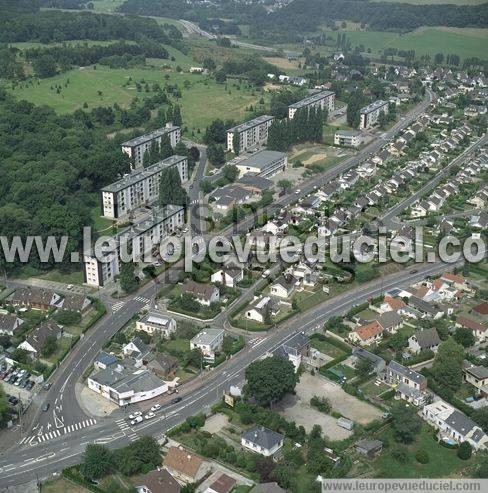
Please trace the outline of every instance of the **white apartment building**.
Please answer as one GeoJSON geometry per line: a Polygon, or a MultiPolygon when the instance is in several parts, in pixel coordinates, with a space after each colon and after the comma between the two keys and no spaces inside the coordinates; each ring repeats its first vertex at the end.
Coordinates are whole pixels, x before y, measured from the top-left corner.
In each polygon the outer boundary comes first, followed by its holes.
{"type": "Polygon", "coordinates": [[[172,146],[174,148],[181,138],[181,127],[175,126],[170,122],[164,127],[122,143],[121,146],[123,152],[129,155],[132,160],[134,168],[141,168],[143,165],[143,160],[145,152],[150,150],[153,142],[161,143],[161,140],[164,135],[168,135],[172,146]]]}
{"type": "Polygon", "coordinates": [[[331,91],[320,91],[293,104],[288,107],[288,118],[292,120],[297,110],[304,108],[308,108],[308,109],[320,107],[322,110],[327,109],[329,113],[334,110],[335,104],[335,93],[331,91]]]}
{"type": "Polygon", "coordinates": [[[239,136],[239,152],[242,152],[257,145],[265,143],[268,137],[268,130],[274,120],[274,116],[263,115],[254,119],[233,127],[227,130],[227,150],[233,152],[234,152],[234,135],[236,132],[239,136]]]}
{"type": "Polygon", "coordinates": [[[388,101],[378,100],[364,107],[360,111],[360,128],[365,129],[373,127],[377,122],[381,111],[388,115],[389,105],[388,101]]]}
{"type": "Polygon", "coordinates": [[[352,147],[357,147],[361,144],[362,140],[362,133],[358,131],[350,130],[337,130],[334,135],[334,144],[343,146],[352,147]]]}
{"type": "Polygon", "coordinates": [[[120,254],[122,245],[124,250],[131,251],[136,258],[152,251],[153,247],[175,232],[177,228],[183,227],[185,220],[184,208],[182,206],[170,205],[162,209],[154,210],[152,216],[135,225],[125,228],[114,237],[115,251],[105,251],[105,255],[98,259],[92,249],[84,254],[83,258],[84,266],[84,280],[86,284],[97,287],[103,286],[112,281],[120,272],[121,263],[120,254]]]}
{"type": "Polygon", "coordinates": [[[235,160],[232,162],[238,169],[241,176],[250,173],[256,174],[262,177],[267,178],[271,177],[285,170],[287,166],[287,158],[286,154],[278,151],[261,150],[242,160],[235,160]]]}
{"type": "Polygon", "coordinates": [[[173,155],[140,171],[135,171],[125,176],[116,182],[101,189],[101,197],[103,216],[112,219],[117,219],[127,214],[140,206],[151,203],[157,200],[159,196],[160,180],[163,170],[175,167],[178,169],[182,184],[189,180],[188,159],[183,156],[173,155]]]}

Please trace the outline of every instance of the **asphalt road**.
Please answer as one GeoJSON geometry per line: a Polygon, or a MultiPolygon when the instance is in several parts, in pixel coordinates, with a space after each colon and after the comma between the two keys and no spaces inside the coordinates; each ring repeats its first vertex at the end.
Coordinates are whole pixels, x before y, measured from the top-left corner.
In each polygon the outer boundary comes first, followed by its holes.
{"type": "MultiPolygon", "coordinates": [[[[159,283],[151,282],[143,287],[135,294],[125,298],[118,310],[105,317],[80,340],[50,379],[52,386],[50,390],[39,395],[36,404],[48,403],[52,406],[46,414],[39,410],[34,420],[35,427],[27,432],[28,436],[49,434],[53,437],[36,445],[37,440],[5,452],[8,458],[0,460],[0,485],[26,481],[33,477],[34,465],[42,463],[40,467],[45,473],[61,469],[72,458],[73,462],[87,442],[102,437],[109,443],[119,447],[121,443],[127,443],[128,437],[125,432],[120,438],[109,440],[111,436],[122,431],[115,421],[116,416],[83,428],[77,426],[82,422],[86,423],[87,417],[77,400],[75,391],[76,385],[85,369],[90,366],[105,342],[124,326],[130,319],[153,299],[161,287],[159,283]],[[19,470],[23,467],[31,472],[25,474],[19,470]]],[[[196,391],[162,423],[154,421],[146,423],[148,432],[162,431],[200,410],[216,400],[219,389],[241,380],[245,367],[268,350],[283,342],[295,329],[288,323],[264,340],[261,346],[254,347],[227,363],[231,370],[219,367],[219,372],[202,382],[202,386],[196,391]]],[[[378,150],[400,130],[404,128],[424,111],[432,99],[432,93],[428,92],[426,99],[378,139],[370,144],[357,154],[325,173],[304,182],[266,209],[268,214],[278,211],[354,166],[378,150]]],[[[347,294],[347,301],[330,300],[331,307],[322,312],[322,306],[300,316],[300,328],[309,328],[361,301],[371,294],[363,289],[347,294]]],[[[201,149],[202,155],[195,177],[194,185],[190,192],[190,200],[198,200],[199,184],[203,178],[206,158],[205,150],[201,149]]],[[[254,225],[254,217],[250,216],[237,225],[232,225],[219,233],[246,232],[254,225]]],[[[178,265],[165,272],[165,282],[173,282],[178,272],[178,265]]],[[[409,275],[394,275],[394,283],[409,283],[409,275]]],[[[201,230],[197,221],[191,218],[192,229],[201,230]]],[[[381,288],[372,288],[377,295],[381,288]]],[[[381,285],[386,288],[385,281],[381,280],[381,285]]],[[[427,268],[420,277],[427,275],[427,268]]],[[[123,416],[122,411],[117,414],[123,416]]]]}
{"type": "MultiPolygon", "coordinates": [[[[420,265],[414,274],[407,270],[376,280],[328,301],[307,312],[287,321],[278,328],[273,330],[255,346],[237,355],[222,365],[218,370],[202,376],[201,388],[187,394],[180,394],[183,398],[182,402],[164,407],[153,420],[147,421],[133,427],[121,426],[122,420],[115,421],[108,419],[93,426],[32,446],[14,447],[0,457],[0,486],[19,484],[38,478],[43,479],[67,466],[80,462],[80,457],[88,443],[100,443],[112,448],[118,448],[144,435],[152,435],[158,438],[166,431],[188,417],[209,408],[232,385],[242,385],[246,367],[252,362],[286,342],[296,331],[301,330],[311,334],[330,318],[344,313],[367,298],[374,297],[389,289],[397,287],[405,287],[426,277],[443,271],[447,267],[441,263],[420,265]]],[[[86,363],[91,363],[90,357],[88,361],[81,359],[86,363]]]]}

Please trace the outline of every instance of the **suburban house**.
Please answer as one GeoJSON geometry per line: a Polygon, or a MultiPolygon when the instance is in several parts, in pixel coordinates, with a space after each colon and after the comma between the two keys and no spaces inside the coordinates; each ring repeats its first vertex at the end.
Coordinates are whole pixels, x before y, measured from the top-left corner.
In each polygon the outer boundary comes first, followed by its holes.
{"type": "Polygon", "coordinates": [[[474,386],[477,390],[477,394],[488,395],[488,368],[481,366],[475,366],[470,364],[470,365],[464,368],[464,378],[466,382],[474,386]]]}
{"type": "Polygon", "coordinates": [[[442,317],[445,313],[443,309],[432,303],[426,301],[416,296],[411,296],[409,299],[409,306],[415,309],[421,314],[421,318],[430,318],[437,319],[442,317]]]}
{"type": "Polygon", "coordinates": [[[370,362],[376,374],[378,375],[385,369],[386,363],[384,359],[377,355],[368,351],[363,348],[359,347],[353,347],[352,354],[353,362],[356,367],[360,360],[366,360],[370,362]]]}
{"type": "Polygon", "coordinates": [[[202,283],[198,283],[190,279],[186,279],[182,286],[182,294],[187,294],[191,295],[201,304],[205,306],[209,306],[211,304],[220,300],[220,294],[219,289],[215,286],[211,284],[202,283]]]}
{"type": "Polygon", "coordinates": [[[6,313],[0,313],[0,334],[4,334],[6,335],[13,336],[15,332],[22,324],[23,320],[14,314],[6,313]]]}
{"type": "Polygon", "coordinates": [[[226,474],[222,474],[209,486],[205,489],[203,493],[229,493],[233,490],[237,483],[236,479],[226,474]]]}
{"type": "Polygon", "coordinates": [[[168,391],[168,387],[166,383],[158,378],[149,371],[136,366],[131,360],[121,360],[115,365],[91,374],[87,379],[88,388],[101,395],[106,399],[111,401],[122,407],[132,403],[144,401],[158,396],[168,391]]]}
{"type": "Polygon", "coordinates": [[[125,358],[129,358],[133,360],[136,367],[147,366],[148,363],[152,356],[150,349],[146,345],[139,337],[134,337],[127,344],[123,345],[122,350],[123,354],[125,358]]]}
{"type": "Polygon", "coordinates": [[[310,341],[307,335],[303,332],[299,332],[295,334],[288,340],[276,349],[272,354],[277,357],[281,357],[289,360],[295,366],[295,372],[297,372],[300,366],[303,357],[308,357],[310,354],[310,341]]]}
{"type": "Polygon", "coordinates": [[[465,278],[462,276],[448,272],[444,272],[446,273],[443,273],[440,279],[445,282],[449,284],[454,286],[456,289],[463,290],[469,290],[469,287],[467,282],[465,278]]]}
{"type": "Polygon", "coordinates": [[[70,311],[80,313],[84,313],[88,310],[91,305],[91,300],[85,296],[73,293],[67,294],[62,294],[53,302],[53,306],[61,310],[70,311]]]}
{"type": "Polygon", "coordinates": [[[268,296],[262,298],[258,298],[252,302],[248,308],[245,313],[245,318],[256,321],[260,323],[264,323],[268,314],[270,316],[275,316],[279,311],[279,303],[274,301],[268,296]]]}
{"type": "Polygon", "coordinates": [[[137,492],[138,493],[180,493],[181,487],[174,477],[166,470],[158,467],[159,468],[148,473],[137,477],[132,481],[137,492]]]}
{"type": "Polygon", "coordinates": [[[257,425],[243,433],[241,439],[241,445],[246,448],[252,451],[267,457],[272,456],[283,446],[284,440],[284,436],[281,434],[268,429],[261,425],[257,425]]]}
{"type": "Polygon", "coordinates": [[[221,347],[223,342],[224,334],[224,329],[207,328],[197,334],[190,342],[190,349],[198,348],[202,353],[205,360],[212,361],[215,359],[215,354],[221,347]]]}
{"type": "Polygon", "coordinates": [[[294,276],[290,275],[282,275],[271,285],[270,290],[270,294],[277,297],[284,299],[288,299],[296,288],[298,283],[298,281],[294,276]]]}
{"type": "Polygon", "coordinates": [[[469,329],[473,331],[473,334],[479,343],[483,343],[487,339],[488,333],[488,326],[483,325],[480,323],[475,321],[470,318],[461,315],[457,317],[456,324],[454,324],[458,327],[464,327],[469,329]]]}
{"type": "Polygon", "coordinates": [[[442,400],[440,400],[425,406],[422,410],[422,417],[439,431],[439,436],[441,440],[453,440],[458,443],[467,442],[476,450],[482,450],[486,449],[488,442],[488,437],[476,423],[464,414],[442,400]]]}
{"type": "Polygon", "coordinates": [[[61,297],[51,290],[29,286],[16,290],[11,297],[10,301],[13,306],[42,310],[48,310],[53,307],[54,304],[60,301],[61,297]]]}
{"type": "Polygon", "coordinates": [[[94,366],[96,370],[104,370],[108,368],[113,367],[118,363],[118,359],[115,356],[104,351],[100,351],[100,352],[97,356],[94,361],[94,366]]]}
{"type": "Polygon", "coordinates": [[[387,295],[385,295],[384,299],[380,306],[380,311],[383,312],[393,311],[397,311],[405,307],[407,305],[406,304],[402,299],[398,297],[394,297],[387,295]]]}
{"type": "Polygon", "coordinates": [[[211,283],[220,283],[223,285],[230,287],[235,287],[239,282],[243,280],[244,275],[244,271],[241,267],[229,265],[211,275],[211,283]]]}
{"type": "Polygon", "coordinates": [[[25,341],[19,344],[18,348],[28,351],[33,357],[37,357],[40,355],[41,351],[46,344],[49,338],[51,337],[57,340],[63,335],[63,327],[50,320],[43,322],[28,335],[25,341]]]}
{"type": "Polygon", "coordinates": [[[428,395],[426,391],[427,385],[427,379],[422,375],[392,360],[385,369],[383,376],[384,381],[395,388],[397,397],[407,401],[417,406],[421,406],[427,401],[428,395]]]}
{"type": "Polygon", "coordinates": [[[430,328],[432,329],[427,329],[414,333],[408,340],[409,349],[413,354],[417,354],[424,350],[430,350],[436,352],[441,341],[437,332],[436,328],[430,328]]]}
{"type": "Polygon", "coordinates": [[[180,446],[181,447],[170,447],[164,459],[163,464],[164,468],[182,485],[198,482],[210,471],[210,465],[197,455],[188,451],[180,446]]]}
{"type": "Polygon", "coordinates": [[[366,324],[355,329],[349,333],[348,337],[351,342],[358,343],[361,345],[369,345],[378,342],[382,339],[382,335],[384,330],[380,323],[376,320],[366,324]]]}
{"type": "Polygon", "coordinates": [[[382,326],[385,331],[391,334],[395,333],[397,330],[403,326],[403,320],[401,316],[395,311],[389,311],[384,313],[377,317],[376,321],[382,326]]]}
{"type": "Polygon", "coordinates": [[[166,338],[170,338],[171,334],[175,333],[177,326],[176,321],[172,318],[155,309],[150,309],[149,312],[136,322],[136,329],[139,331],[144,331],[151,335],[157,335],[166,338]]]}

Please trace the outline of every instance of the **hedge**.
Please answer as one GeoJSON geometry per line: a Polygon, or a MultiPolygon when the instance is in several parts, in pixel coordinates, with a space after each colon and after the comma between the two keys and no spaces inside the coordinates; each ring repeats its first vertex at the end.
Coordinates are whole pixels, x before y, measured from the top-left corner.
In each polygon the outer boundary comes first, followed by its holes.
{"type": "Polygon", "coordinates": [[[96,484],[92,483],[84,478],[78,471],[75,466],[69,468],[63,469],[62,474],[64,478],[85,488],[95,493],[107,493],[103,489],[99,488],[96,484]]]}

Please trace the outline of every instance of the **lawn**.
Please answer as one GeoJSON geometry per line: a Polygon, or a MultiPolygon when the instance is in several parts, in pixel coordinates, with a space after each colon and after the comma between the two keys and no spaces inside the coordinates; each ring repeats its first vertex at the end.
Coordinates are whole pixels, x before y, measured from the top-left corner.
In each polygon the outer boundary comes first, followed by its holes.
{"type": "Polygon", "coordinates": [[[63,478],[60,478],[53,481],[49,481],[45,483],[43,483],[40,491],[43,493],[88,493],[88,490],[67,480],[63,478]]]}
{"type": "Polygon", "coordinates": [[[326,341],[323,341],[313,337],[311,339],[311,346],[321,352],[333,358],[336,358],[343,355],[345,351],[343,351],[336,346],[326,341]]]}
{"type": "MultiPolygon", "coordinates": [[[[388,451],[384,451],[375,462],[374,465],[377,471],[376,477],[401,478],[431,478],[454,477],[463,469],[471,464],[475,461],[474,457],[466,461],[462,461],[457,457],[455,449],[449,449],[440,445],[434,440],[431,427],[424,424],[420,433],[414,443],[408,446],[409,460],[406,465],[395,460],[388,451]],[[415,455],[416,451],[422,449],[428,453],[430,461],[426,464],[421,464],[415,460],[415,455]]],[[[389,442],[391,447],[396,446],[390,428],[381,437],[389,442]]]]}
{"type": "Polygon", "coordinates": [[[455,28],[430,27],[420,29],[404,34],[390,32],[368,31],[344,31],[353,46],[363,45],[366,49],[371,48],[374,55],[387,48],[396,48],[400,50],[415,50],[416,57],[426,54],[434,55],[439,52],[446,54],[451,53],[459,55],[461,59],[474,56],[482,58],[486,58],[486,43],[488,39],[488,30],[468,28],[467,29],[455,28]]]}
{"type": "Polygon", "coordinates": [[[189,341],[188,339],[179,338],[175,338],[165,342],[165,347],[169,350],[171,351],[184,353],[190,350],[190,346],[189,341]]]}

